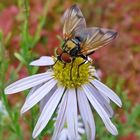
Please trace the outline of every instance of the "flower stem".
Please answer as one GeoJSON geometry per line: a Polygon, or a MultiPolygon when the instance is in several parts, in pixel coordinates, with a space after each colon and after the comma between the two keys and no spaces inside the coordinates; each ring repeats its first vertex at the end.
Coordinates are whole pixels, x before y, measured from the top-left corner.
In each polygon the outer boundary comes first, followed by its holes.
{"type": "Polygon", "coordinates": [[[1,55],[0,59],[0,62],[2,62],[0,65],[0,81],[1,81],[0,85],[0,89],[1,97],[6,109],[11,121],[12,125],[12,126],[18,137],[19,138],[22,140],[23,138],[21,131],[20,126],[18,123],[18,119],[20,117],[15,115],[17,114],[14,114],[11,110],[10,106],[8,102],[8,100],[5,94],[4,95],[4,91],[6,80],[6,78],[4,73],[6,73],[8,68],[9,63],[8,62],[5,55],[5,48],[3,46],[3,37],[1,33],[0,38],[0,57],[1,55]]]}

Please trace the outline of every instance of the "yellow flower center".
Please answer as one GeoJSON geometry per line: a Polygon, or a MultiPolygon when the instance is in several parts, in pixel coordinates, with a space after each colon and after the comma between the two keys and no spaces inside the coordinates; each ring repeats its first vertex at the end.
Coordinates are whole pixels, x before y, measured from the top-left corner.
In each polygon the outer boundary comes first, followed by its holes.
{"type": "MultiPolygon", "coordinates": [[[[83,59],[79,57],[77,58],[73,61],[73,62],[65,64],[63,62],[59,61],[57,61],[57,63],[53,66],[54,76],[57,81],[58,79],[58,84],[62,85],[68,88],[75,88],[79,87],[84,84],[89,82],[89,78],[91,78],[90,68],[88,67],[92,64],[89,62],[87,62],[81,65],[80,65],[83,61],[84,63],[84,59],[83,59]]],[[[95,67],[91,68],[94,69],[94,68],[95,67]]]]}

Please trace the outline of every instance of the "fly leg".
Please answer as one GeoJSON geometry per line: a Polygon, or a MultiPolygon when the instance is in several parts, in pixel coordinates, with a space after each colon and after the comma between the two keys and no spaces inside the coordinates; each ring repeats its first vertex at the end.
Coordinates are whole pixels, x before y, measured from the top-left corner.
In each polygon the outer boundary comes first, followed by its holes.
{"type": "Polygon", "coordinates": [[[78,65],[77,72],[77,77],[80,77],[80,71],[79,73],[80,67],[80,66],[84,64],[84,63],[88,61],[88,57],[83,55],[80,55],[78,56],[84,59],[84,61],[78,65]]]}
{"type": "Polygon", "coordinates": [[[57,59],[53,65],[53,66],[57,63],[59,59],[57,59]]]}
{"type": "Polygon", "coordinates": [[[71,63],[70,74],[70,80],[72,80],[72,74],[73,64],[75,60],[75,58],[73,58],[71,63]]]}
{"type": "Polygon", "coordinates": [[[77,77],[80,77],[80,71],[79,73],[80,67],[80,66],[84,64],[87,60],[84,61],[78,65],[77,72],[77,77]]]}
{"type": "Polygon", "coordinates": [[[66,66],[66,63],[64,63],[63,68],[63,70],[66,66]]]}
{"type": "Polygon", "coordinates": [[[58,61],[61,61],[61,56],[57,56],[57,59],[53,65],[54,67],[55,65],[58,61]]]}

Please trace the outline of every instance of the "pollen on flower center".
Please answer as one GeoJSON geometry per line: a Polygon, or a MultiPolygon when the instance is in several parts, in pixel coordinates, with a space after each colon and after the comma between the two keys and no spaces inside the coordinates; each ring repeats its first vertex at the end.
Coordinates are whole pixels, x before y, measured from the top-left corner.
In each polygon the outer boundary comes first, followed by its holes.
{"type": "Polygon", "coordinates": [[[72,66],[72,62],[70,63],[64,64],[63,62],[59,61],[53,66],[55,80],[56,78],[61,86],[62,85],[68,88],[72,88],[75,87],[73,88],[79,87],[84,84],[89,82],[89,77],[91,77],[90,70],[89,66],[90,68],[91,63],[89,62],[83,64],[79,67],[79,71],[78,72],[78,68],[79,64],[80,64],[84,61],[83,59],[78,57],[79,58],[76,58],[72,66]],[[79,74],[77,73],[79,72],[79,74]]]}

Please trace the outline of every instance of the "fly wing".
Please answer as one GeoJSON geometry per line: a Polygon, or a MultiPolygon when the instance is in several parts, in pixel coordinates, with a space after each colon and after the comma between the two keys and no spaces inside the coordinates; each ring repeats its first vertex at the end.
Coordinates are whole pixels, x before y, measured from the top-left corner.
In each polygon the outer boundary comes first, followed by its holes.
{"type": "Polygon", "coordinates": [[[64,25],[63,28],[63,35],[65,39],[67,39],[72,37],[76,34],[75,33],[81,29],[86,28],[86,24],[85,20],[81,11],[77,5],[74,5],[72,6],[68,9],[66,11],[63,16],[62,21],[64,25]]]}
{"type": "Polygon", "coordinates": [[[80,36],[83,41],[81,45],[81,52],[79,53],[86,55],[90,54],[96,50],[102,47],[107,45],[108,44],[117,36],[117,32],[112,30],[100,28],[94,27],[90,28],[87,28],[83,30],[81,30],[78,34],[77,32],[77,36],[80,36]]]}

